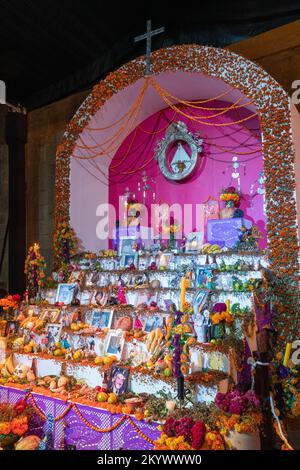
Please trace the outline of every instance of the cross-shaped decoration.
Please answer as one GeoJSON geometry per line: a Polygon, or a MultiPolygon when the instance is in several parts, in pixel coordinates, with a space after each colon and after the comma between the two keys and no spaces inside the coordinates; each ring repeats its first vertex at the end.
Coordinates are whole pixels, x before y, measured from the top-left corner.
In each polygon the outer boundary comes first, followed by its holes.
{"type": "Polygon", "coordinates": [[[152,36],[159,34],[165,31],[164,27],[159,28],[155,30],[151,31],[151,20],[147,20],[147,33],[136,37],[134,38],[134,42],[138,42],[142,40],[146,39],[146,75],[150,75],[151,73],[151,58],[150,60],[151,52],[151,40],[152,36]]]}

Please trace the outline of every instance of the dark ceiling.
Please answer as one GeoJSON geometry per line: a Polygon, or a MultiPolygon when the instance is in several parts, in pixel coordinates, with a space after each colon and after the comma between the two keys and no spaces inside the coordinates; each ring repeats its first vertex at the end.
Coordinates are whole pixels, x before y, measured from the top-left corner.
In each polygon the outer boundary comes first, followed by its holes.
{"type": "Polygon", "coordinates": [[[152,28],[165,27],[165,33],[153,38],[153,49],[181,43],[196,43],[205,45],[224,46],[290,22],[300,18],[300,1],[253,0],[197,1],[181,2],[177,0],[160,2],[141,0],[139,2],[99,0],[0,0],[0,78],[6,82],[8,101],[22,104],[30,109],[44,105],[76,91],[88,88],[111,70],[145,52],[145,43],[134,44],[133,37],[145,32],[147,19],[152,18],[152,28]]]}

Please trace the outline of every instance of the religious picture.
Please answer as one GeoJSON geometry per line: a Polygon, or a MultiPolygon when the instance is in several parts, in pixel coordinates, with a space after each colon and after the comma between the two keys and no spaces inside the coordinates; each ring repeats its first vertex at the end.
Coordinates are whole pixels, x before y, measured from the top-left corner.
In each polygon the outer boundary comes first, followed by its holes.
{"type": "Polygon", "coordinates": [[[186,245],[186,251],[187,253],[200,252],[202,246],[204,241],[204,232],[190,232],[187,238],[186,245]]]}
{"type": "Polygon", "coordinates": [[[90,323],[92,327],[97,328],[103,329],[106,328],[110,328],[112,321],[113,314],[113,310],[102,311],[100,310],[93,310],[91,314],[91,316],[90,323]]]}
{"type": "Polygon", "coordinates": [[[136,238],[134,237],[120,237],[119,248],[119,255],[121,256],[131,254],[131,255],[135,253],[137,244],[136,242],[136,238]]]}
{"type": "Polygon", "coordinates": [[[123,349],[124,345],[124,340],[123,331],[112,330],[108,332],[106,342],[106,353],[109,355],[114,355],[119,359],[121,359],[123,349]]]}
{"type": "Polygon", "coordinates": [[[9,320],[8,322],[7,320],[5,331],[5,336],[8,338],[15,336],[18,332],[18,322],[9,320]]]}
{"type": "Polygon", "coordinates": [[[170,262],[173,255],[172,253],[162,253],[158,258],[157,264],[158,268],[159,269],[163,270],[165,269],[169,269],[170,267],[170,262]]]}
{"type": "Polygon", "coordinates": [[[150,316],[146,317],[144,324],[144,329],[143,327],[144,332],[150,332],[157,328],[163,329],[163,317],[162,317],[158,315],[152,315],[154,316],[150,316]]]}
{"type": "Polygon", "coordinates": [[[50,323],[46,326],[47,340],[47,348],[49,349],[54,346],[56,345],[54,344],[60,341],[61,330],[62,328],[61,324],[56,324],[50,323]]]}
{"type": "Polygon", "coordinates": [[[57,293],[56,298],[56,302],[64,303],[65,305],[69,305],[71,302],[73,298],[74,288],[75,290],[76,284],[75,283],[69,284],[65,284],[63,283],[58,285],[57,293]]]}
{"type": "Polygon", "coordinates": [[[108,391],[113,393],[118,396],[122,395],[127,391],[129,375],[129,368],[122,367],[116,366],[112,366],[108,383],[108,391]]]}

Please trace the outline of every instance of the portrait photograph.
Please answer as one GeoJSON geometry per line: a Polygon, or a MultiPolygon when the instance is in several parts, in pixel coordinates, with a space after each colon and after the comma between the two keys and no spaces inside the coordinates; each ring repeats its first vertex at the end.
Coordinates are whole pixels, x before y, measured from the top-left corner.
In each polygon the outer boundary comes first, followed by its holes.
{"type": "Polygon", "coordinates": [[[65,305],[69,305],[71,302],[73,298],[74,288],[75,290],[76,284],[74,283],[69,284],[65,283],[63,283],[58,285],[56,297],[56,302],[64,303],[65,305]]]}
{"type": "Polygon", "coordinates": [[[138,257],[137,253],[133,253],[129,254],[123,254],[121,258],[120,265],[121,268],[127,268],[134,264],[135,268],[139,267],[138,266],[138,257]]]}
{"type": "Polygon", "coordinates": [[[124,395],[127,390],[129,375],[129,369],[124,367],[114,366],[112,366],[109,378],[108,385],[108,391],[112,393],[114,393],[118,396],[124,395]]]}
{"type": "Polygon", "coordinates": [[[17,335],[19,327],[18,326],[18,322],[8,320],[10,321],[7,321],[5,329],[5,335],[7,338],[12,337],[16,335],[17,335]]]}
{"type": "Polygon", "coordinates": [[[46,343],[47,348],[49,348],[54,344],[58,342],[59,342],[61,334],[62,326],[61,324],[54,323],[50,323],[46,326],[47,340],[47,345],[46,343]]]}
{"type": "Polygon", "coordinates": [[[112,323],[113,314],[113,310],[108,310],[104,311],[100,310],[92,310],[89,316],[90,320],[89,322],[92,327],[103,329],[106,328],[110,328],[110,327],[112,323]]]}

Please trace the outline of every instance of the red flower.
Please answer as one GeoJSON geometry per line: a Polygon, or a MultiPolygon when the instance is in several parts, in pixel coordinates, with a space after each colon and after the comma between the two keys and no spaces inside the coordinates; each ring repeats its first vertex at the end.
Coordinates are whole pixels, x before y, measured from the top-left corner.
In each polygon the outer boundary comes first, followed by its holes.
{"type": "Polygon", "coordinates": [[[206,431],[206,427],[204,423],[200,420],[195,423],[191,429],[192,439],[192,445],[193,449],[199,450],[202,446],[204,442],[206,431]]]}

